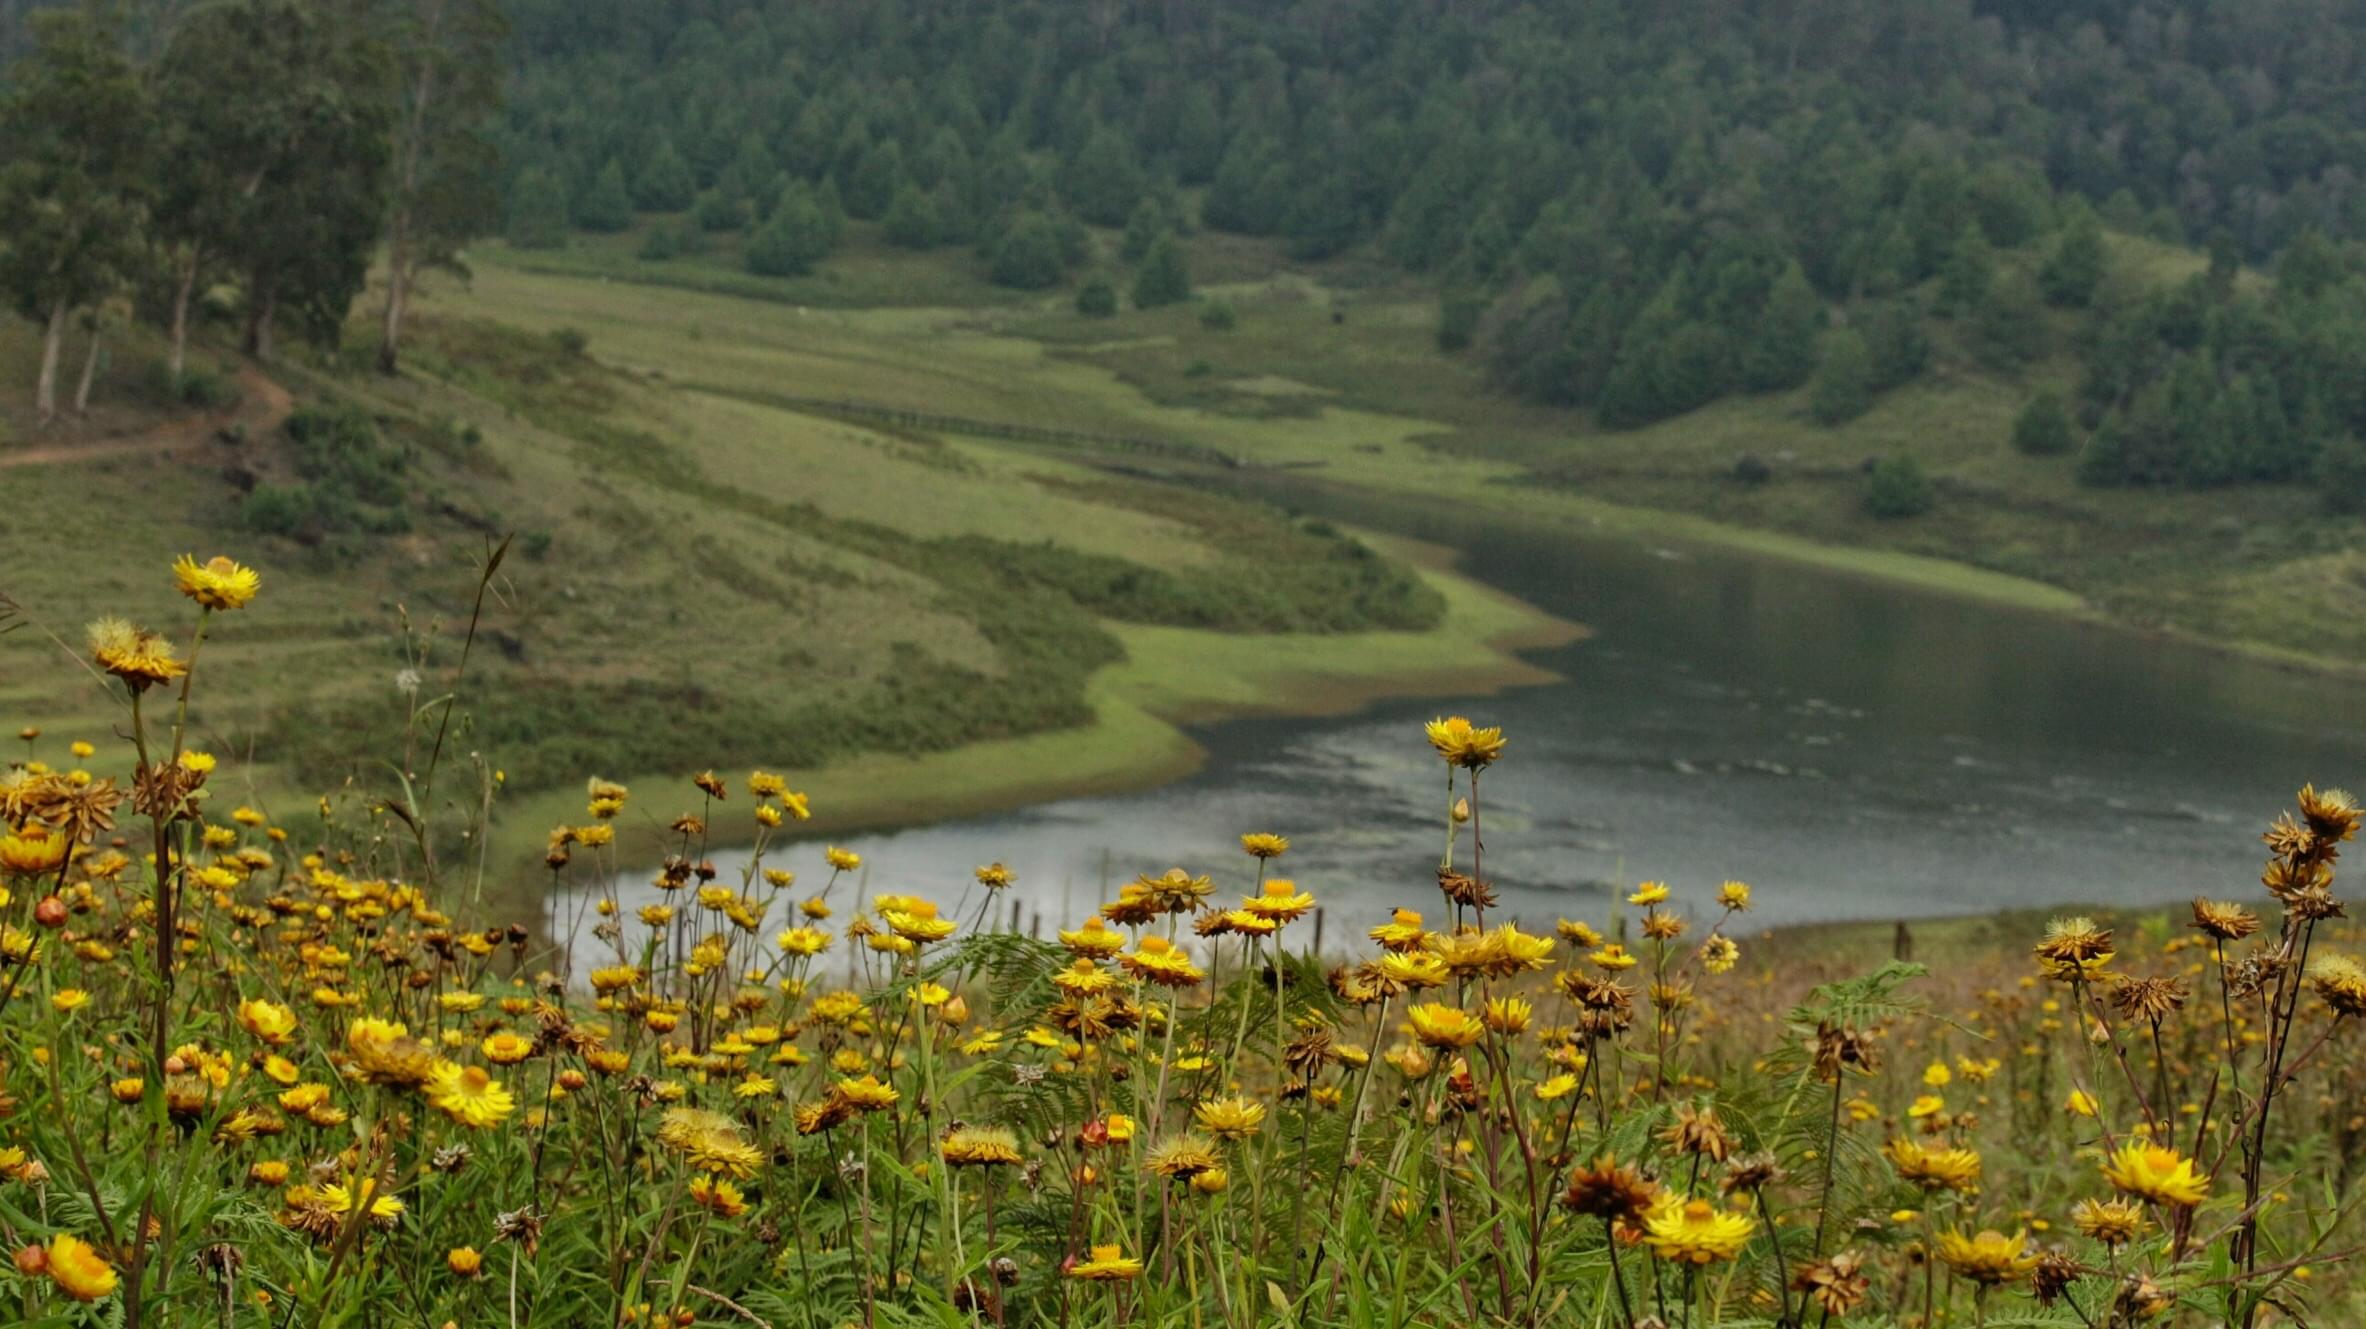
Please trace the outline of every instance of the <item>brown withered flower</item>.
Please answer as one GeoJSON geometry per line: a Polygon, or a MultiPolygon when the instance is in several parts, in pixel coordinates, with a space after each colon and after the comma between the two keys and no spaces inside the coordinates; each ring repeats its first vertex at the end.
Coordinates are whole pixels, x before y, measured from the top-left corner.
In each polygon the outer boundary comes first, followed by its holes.
{"type": "Polygon", "coordinates": [[[1492,886],[1468,875],[1441,868],[1438,873],[1438,884],[1449,903],[1483,910],[1496,904],[1496,894],[1492,886]]]}
{"type": "Polygon", "coordinates": [[[1818,1027],[1813,1063],[1819,1078],[1826,1081],[1837,1081],[1845,1069],[1853,1067],[1861,1073],[1869,1074],[1878,1068],[1880,1061],[1879,1049],[1868,1035],[1860,1031],[1825,1023],[1818,1027]]]}
{"type": "Polygon", "coordinates": [[[1752,1191],[1775,1182],[1781,1178],[1782,1172],[1775,1155],[1769,1150],[1733,1158],[1722,1184],[1723,1192],[1729,1195],[1744,1191],[1752,1191]]]}
{"type": "Polygon", "coordinates": [[[2259,931],[2260,921],[2256,915],[2238,904],[2198,898],[2192,902],[2193,922],[2191,926],[2220,941],[2238,941],[2259,931]]]}
{"type": "Polygon", "coordinates": [[[2153,976],[2126,979],[2112,991],[2111,1001],[2124,1018],[2158,1024],[2169,1015],[2184,1007],[2188,995],[2185,985],[2178,978],[2153,976]]]}
{"type": "Polygon", "coordinates": [[[1731,1134],[1712,1107],[1696,1107],[1691,1104],[1679,1104],[1675,1109],[1675,1121],[1660,1133],[1660,1139],[1679,1153],[1704,1156],[1713,1162],[1723,1163],[1732,1151],[1733,1141],[1731,1134]]]}
{"type": "Polygon", "coordinates": [[[2032,1273],[2033,1290],[2040,1305],[2050,1307],[2063,1296],[2069,1285],[2084,1272],[2082,1266],[2064,1250],[2057,1247],[2043,1251],[2032,1273]]]}
{"type": "Polygon", "coordinates": [[[1659,1197],[1660,1185],[1629,1165],[1618,1163],[1607,1153],[1590,1165],[1573,1170],[1559,1203],[1570,1212],[1634,1225],[1659,1197]]]}
{"type": "Polygon", "coordinates": [[[1864,1257],[1854,1250],[1844,1250],[1801,1269],[1792,1279],[1791,1287],[1806,1294],[1806,1300],[1814,1304],[1827,1317],[1849,1315],[1863,1303],[1869,1294],[1869,1278],[1863,1273],[1864,1257]]]}

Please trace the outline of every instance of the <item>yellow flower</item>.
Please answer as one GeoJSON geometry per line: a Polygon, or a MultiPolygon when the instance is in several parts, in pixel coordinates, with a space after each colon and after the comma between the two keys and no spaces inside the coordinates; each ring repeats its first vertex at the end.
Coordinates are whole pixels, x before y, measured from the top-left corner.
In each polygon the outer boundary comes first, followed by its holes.
{"type": "Polygon", "coordinates": [[[425,1089],[430,1104],[463,1125],[480,1129],[497,1125],[511,1114],[515,1105],[510,1093],[480,1068],[440,1062],[428,1078],[425,1089]]]}
{"type": "Polygon", "coordinates": [[[1627,901],[1630,905],[1643,906],[1652,906],[1667,901],[1670,897],[1671,891],[1663,882],[1647,881],[1640,884],[1636,890],[1627,897],[1627,901]]]}
{"type": "Polygon", "coordinates": [[[1994,1230],[1983,1230],[1971,1237],[1953,1229],[1941,1234],[1936,1245],[1939,1258],[1958,1274],[1984,1286],[1992,1286],[2024,1277],[2038,1265],[2038,1256],[2029,1251],[2026,1230],[2017,1230],[2010,1238],[1994,1230]]]}
{"type": "Polygon", "coordinates": [[[27,876],[37,876],[54,871],[65,862],[70,846],[64,834],[29,826],[12,833],[0,834],[0,870],[27,876]]]}
{"type": "Polygon", "coordinates": [[[1516,997],[1489,998],[1485,1003],[1483,1019],[1488,1029],[1505,1036],[1514,1036],[1524,1031],[1533,1019],[1533,1006],[1527,1000],[1516,997]]]}
{"type": "Polygon", "coordinates": [[[111,1294],[118,1286],[118,1276],[113,1268],[92,1245],[72,1235],[58,1234],[48,1243],[46,1269],[61,1291],[74,1300],[90,1303],[111,1294]]]}
{"type": "Polygon", "coordinates": [[[948,1133],[940,1145],[940,1156],[952,1167],[1015,1165],[1022,1162],[1015,1133],[1008,1128],[963,1126],[948,1133]]]}
{"type": "Polygon", "coordinates": [[[2071,1218],[2074,1225],[2081,1233],[2098,1242],[2115,1247],[2127,1244],[2142,1232],[2145,1223],[2144,1210],[2135,1202],[2117,1199],[2105,1201],[2085,1199],[2073,1207],[2071,1218]]]}
{"type": "Polygon", "coordinates": [[[1721,907],[1736,912],[1747,911],[1751,905],[1751,888],[1745,883],[1735,880],[1729,880],[1722,883],[1717,894],[1717,900],[1721,907]]]}
{"type": "Polygon", "coordinates": [[[1700,1264],[1732,1259],[1741,1251],[1756,1227],[1753,1219],[1739,1212],[1721,1211],[1705,1199],[1683,1200],[1672,1195],[1653,1208],[1644,1218],[1644,1239],[1662,1259],[1700,1264]]]}
{"type": "Polygon", "coordinates": [[[480,1041],[480,1049],[489,1061],[499,1065],[513,1065],[523,1061],[533,1052],[534,1042],[511,1031],[503,1030],[489,1035],[480,1041]]]}
{"type": "Polygon", "coordinates": [[[847,872],[859,869],[862,862],[861,856],[856,852],[833,846],[825,848],[825,859],[831,868],[838,872],[847,872]]]}
{"type": "Polygon", "coordinates": [[[1740,958],[1740,949],[1737,943],[1722,934],[1714,934],[1704,942],[1699,952],[1704,970],[1713,975],[1723,975],[1735,968],[1740,958]]]}
{"type": "Polygon", "coordinates": [[[1890,1140],[1883,1150],[1901,1179],[1929,1190],[1971,1191],[1977,1188],[1980,1182],[1982,1162],[1979,1153],[1967,1148],[1926,1148],[1905,1135],[1890,1140]]]}
{"type": "Polygon", "coordinates": [[[320,1200],[331,1212],[348,1215],[365,1204],[370,1217],[382,1224],[393,1224],[406,1209],[404,1202],[394,1196],[377,1194],[377,1178],[362,1178],[357,1188],[350,1189],[343,1184],[332,1184],[322,1187],[319,1193],[320,1200]]]}
{"type": "Polygon", "coordinates": [[[172,567],[180,593],[208,609],[233,610],[245,607],[258,593],[260,582],[259,574],[225,556],[217,556],[200,565],[192,555],[184,554],[172,567]]]}
{"type": "Polygon", "coordinates": [[[2181,1157],[2173,1148],[2131,1140],[2120,1146],[2102,1166],[2103,1179],[2124,1193],[2167,1206],[2190,1207],[2200,1204],[2208,1194],[2209,1180],[2197,1173],[2192,1160],[2181,1157]]]}
{"type": "Polygon", "coordinates": [[[1285,925],[1312,910],[1315,902],[1311,893],[1297,891],[1294,881],[1280,878],[1270,878],[1261,884],[1259,894],[1243,900],[1242,909],[1258,918],[1285,925]]]}
{"type": "Polygon", "coordinates": [[[2066,1111],[2083,1117],[2094,1118],[2098,1115],[2099,1104],[2095,1096],[2083,1090],[2075,1089],[2069,1095],[2064,1106],[2066,1111]]]}
{"type": "Polygon", "coordinates": [[[1491,764],[1500,758],[1505,742],[1500,727],[1477,728],[1464,716],[1435,719],[1425,726],[1426,736],[1436,752],[1450,764],[1474,770],[1491,764]]]}
{"type": "Polygon", "coordinates": [[[88,1004],[92,997],[87,991],[79,988],[65,988],[57,991],[50,997],[50,1002],[54,1009],[62,1013],[70,1013],[79,1009],[88,1004]]]}
{"type": "Polygon", "coordinates": [[[1561,1073],[1535,1085],[1533,1092],[1538,1100],[1548,1102],[1554,1101],[1573,1092],[1577,1088],[1578,1077],[1571,1073],[1561,1073]]]}
{"type": "Polygon", "coordinates": [[[455,1276],[465,1279],[473,1279],[481,1275],[483,1259],[481,1253],[471,1246],[462,1246],[451,1249],[447,1255],[447,1266],[455,1276]]]}
{"type": "Polygon", "coordinates": [[[1262,859],[1272,859],[1286,852],[1290,846],[1288,839],[1280,835],[1268,833],[1250,833],[1240,836],[1240,843],[1243,850],[1250,855],[1262,859]]]}
{"type": "Polygon", "coordinates": [[[1922,1083],[1932,1088],[1943,1088],[1952,1082],[1952,1072],[1943,1060],[1933,1060],[1922,1073],[1922,1083]]]}
{"type": "Polygon", "coordinates": [[[730,1181],[702,1174],[690,1180],[688,1192],[695,1203],[726,1219],[739,1217],[747,1211],[744,1193],[730,1181]]]}
{"type": "Polygon", "coordinates": [[[1634,967],[1638,962],[1637,958],[1627,951],[1621,944],[1612,942],[1592,952],[1589,958],[1596,966],[1607,971],[1618,971],[1634,967]]]}
{"type": "Polygon", "coordinates": [[[1244,1140],[1256,1134],[1266,1114],[1265,1106],[1245,1096],[1236,1096],[1208,1100],[1195,1106],[1194,1115],[1200,1125],[1221,1139],[1236,1141],[1244,1140]]]}
{"type": "Polygon", "coordinates": [[[858,1078],[842,1079],[835,1085],[834,1094],[861,1110],[874,1111],[894,1105],[900,1097],[899,1092],[868,1073],[858,1078]]]}
{"type": "Polygon", "coordinates": [[[1925,1094],[1917,1097],[1908,1108],[1908,1117],[1918,1119],[1933,1116],[1944,1112],[1945,1106],[1943,1098],[1934,1094],[1925,1094]]]}
{"type": "Polygon", "coordinates": [[[1484,1022],[1456,1006],[1441,1002],[1427,1002],[1411,1005],[1406,1013],[1416,1038],[1428,1046],[1445,1049],[1466,1048],[1478,1042],[1485,1030],[1484,1022]]]}
{"type": "Polygon", "coordinates": [[[94,661],[105,671],[121,679],[135,692],[180,678],[187,670],[187,664],[177,658],[173,645],[160,636],[119,619],[107,618],[92,622],[87,629],[87,641],[94,661]]]}
{"type": "Polygon", "coordinates": [[[285,1005],[263,1000],[247,1000],[240,1003],[237,1012],[238,1021],[248,1032],[269,1045],[284,1046],[291,1040],[297,1027],[297,1018],[294,1011],[285,1005]]]}
{"type": "Polygon", "coordinates": [[[1093,1245],[1086,1260],[1075,1262],[1069,1269],[1070,1276],[1087,1281],[1115,1281],[1130,1280],[1139,1276],[1144,1266],[1139,1259],[1123,1256],[1121,1246],[1111,1245],[1093,1245]]]}

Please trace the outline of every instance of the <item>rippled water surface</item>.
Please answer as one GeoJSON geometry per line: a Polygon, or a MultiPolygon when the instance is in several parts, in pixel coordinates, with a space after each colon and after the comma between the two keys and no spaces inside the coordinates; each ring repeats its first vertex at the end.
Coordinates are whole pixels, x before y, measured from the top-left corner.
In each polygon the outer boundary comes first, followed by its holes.
{"type": "MultiPolygon", "coordinates": [[[[1308,496],[1307,507],[1462,549],[1469,574],[1591,628],[1588,639],[1531,655],[1565,681],[1493,697],[1438,695],[1322,720],[1240,719],[1195,730],[1209,760],[1193,777],[1149,792],[1068,799],[1005,814],[858,838],[872,889],[916,889],[949,903],[962,897],[973,866],[999,858],[1019,873],[1023,909],[1072,923],[1127,876],[1180,863],[1236,886],[1248,862],[1231,845],[1240,831],[1276,830],[1294,841],[1286,866],[1351,928],[1397,902],[1433,909],[1443,774],[1420,736],[1421,721],[1457,710],[1507,730],[1511,747],[1483,785],[1489,868],[1507,904],[1529,918],[1603,911],[1606,884],[1658,877],[1697,899],[1726,876],[1753,882],[1767,921],[1920,915],[2069,901],[2134,902],[2246,890],[2262,856],[2255,833],[2303,780],[2340,784],[2361,778],[2365,707],[2354,684],[2053,616],[1990,606],[1756,556],[1620,535],[1518,530],[1308,496]]],[[[799,846],[789,857],[811,879],[819,849],[799,846]]]]}

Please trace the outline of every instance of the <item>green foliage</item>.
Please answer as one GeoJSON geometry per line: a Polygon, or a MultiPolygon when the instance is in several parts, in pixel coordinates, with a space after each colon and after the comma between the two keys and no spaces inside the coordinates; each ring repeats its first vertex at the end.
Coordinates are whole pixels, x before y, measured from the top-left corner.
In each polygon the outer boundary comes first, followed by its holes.
{"type": "Polygon", "coordinates": [[[1230,332],[1237,326],[1237,313],[1229,302],[1216,299],[1201,301],[1198,311],[1198,321],[1204,329],[1214,332],[1230,332]]]}
{"type": "Polygon", "coordinates": [[[700,231],[711,233],[738,231],[746,228],[749,220],[749,207],[746,200],[734,197],[718,189],[708,189],[697,194],[692,209],[693,222],[700,231]]]}
{"type": "Polygon", "coordinates": [[[1191,284],[1187,264],[1180,246],[1171,232],[1154,241],[1137,271],[1131,293],[1136,308],[1150,309],[1187,301],[1191,295],[1191,284]]]}
{"type": "Polygon", "coordinates": [[[2101,224],[2093,212],[2083,207],[2075,209],[2053,250],[2038,270],[2038,283],[2048,304],[2071,308],[2085,308],[2090,304],[2105,272],[2106,258],[2101,224]]]}
{"type": "Polygon", "coordinates": [[[884,218],[881,232],[891,244],[910,249],[927,249],[943,241],[942,228],[937,211],[929,195],[915,185],[906,184],[898,190],[884,218]]]}
{"type": "Polygon", "coordinates": [[[1087,279],[1079,286],[1075,299],[1075,307],[1079,314],[1092,318],[1108,318],[1118,312],[1118,296],[1114,284],[1105,276],[1096,275],[1087,279]]]}
{"type": "Polygon", "coordinates": [[[1995,273],[1995,261],[1986,237],[1975,223],[1966,223],[1940,271],[1936,311],[1944,316],[1960,315],[1977,308],[1987,296],[1995,273]]]}
{"type": "Polygon", "coordinates": [[[1788,265],[1767,296],[1751,339],[1741,357],[1741,377],[1744,387],[1761,392],[1791,389],[1805,383],[1816,369],[1816,336],[1823,317],[1823,304],[1811,288],[1802,269],[1795,262],[1788,265]]]}
{"type": "Polygon", "coordinates": [[[618,232],[630,227],[633,219],[633,205],[621,164],[611,157],[573,199],[572,219],[579,228],[597,232],[618,232]]]}
{"type": "Polygon", "coordinates": [[[743,259],[749,271],[764,276],[795,276],[805,274],[831,250],[830,230],[820,209],[801,189],[786,196],[772,215],[750,236],[743,259]]]}
{"type": "Polygon", "coordinates": [[[667,213],[678,212],[690,207],[697,193],[696,181],[688,164],[676,149],[670,138],[661,138],[633,180],[633,204],[642,211],[667,213]]]}
{"type": "Polygon", "coordinates": [[[2366,445],[2354,435],[2344,434],[2326,443],[2318,456],[2313,477],[2313,485],[2328,510],[2347,515],[2366,513],[2366,445]]]}
{"type": "Polygon", "coordinates": [[[241,525],[251,531],[314,543],[332,535],[397,535],[410,529],[410,460],[406,450],[385,440],[375,422],[358,408],[308,408],[293,414],[282,428],[297,483],[260,485],[243,499],[238,513],[241,525]]]}
{"type": "Polygon", "coordinates": [[[1028,290],[1043,289],[1057,284],[1064,276],[1068,261],[1058,227],[1043,213],[1029,212],[1019,215],[992,244],[989,265],[990,279],[998,285],[1028,290]]]}
{"type": "Polygon", "coordinates": [[[1475,293],[1466,289],[1449,290],[1441,299],[1439,318],[1435,339],[1440,350],[1450,352],[1463,350],[1471,345],[1486,307],[1484,300],[1475,293]]]}
{"type": "Polygon", "coordinates": [[[553,249],[565,244],[568,228],[569,207],[564,184],[556,174],[538,167],[527,167],[511,189],[506,237],[511,244],[522,249],[553,249]]]}
{"type": "Polygon", "coordinates": [[[1894,454],[1876,461],[1867,473],[1862,505],[1867,514],[1884,519],[1899,519],[1917,516],[1929,512],[1935,500],[1932,483],[1919,460],[1909,454],[1894,454]]]}
{"type": "Polygon", "coordinates": [[[2031,456],[2054,456],[2069,453],[2076,444],[2075,430],[2066,396],[2057,389],[2047,388],[2034,395],[2015,418],[2011,442],[2018,451],[2031,456]]]}
{"type": "Polygon", "coordinates": [[[1829,333],[1823,341],[1822,358],[1810,389],[1809,413],[1819,424],[1838,425],[1862,415],[1872,404],[1875,380],[1873,357],[1862,334],[1846,326],[1829,333]]]}

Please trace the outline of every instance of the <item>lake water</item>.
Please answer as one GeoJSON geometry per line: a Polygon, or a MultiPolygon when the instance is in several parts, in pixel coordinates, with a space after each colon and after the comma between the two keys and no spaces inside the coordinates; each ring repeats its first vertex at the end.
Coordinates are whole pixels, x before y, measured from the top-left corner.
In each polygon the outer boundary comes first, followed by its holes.
{"type": "MultiPolygon", "coordinates": [[[[2366,700],[2353,683],[2065,618],[1993,606],[1758,556],[1635,536],[1521,529],[1309,494],[1300,506],[1463,550],[1466,573],[1592,629],[1586,640],[1529,654],[1565,681],[1491,697],[1439,695],[1324,719],[1245,718],[1195,729],[1209,757],[1195,776],[1146,792],[1066,799],[1013,812],[854,838],[874,890],[917,890],[949,904],[963,897],[974,865],[1001,859],[1017,872],[1025,908],[1070,926],[1127,877],[1180,864],[1237,889],[1251,866],[1233,844],[1242,831],[1278,831],[1294,842],[1285,869],[1329,906],[1334,938],[1352,936],[1396,903],[1439,914],[1434,880],[1444,779],[1420,723],[1446,712],[1505,727],[1510,747],[1482,784],[1489,870],[1507,906],[1532,922],[1603,915],[1611,885],[1658,878],[1696,902],[1730,876],[1753,884],[1763,922],[1904,917],[2075,902],[2136,903],[2255,891],[2262,827],[2303,781],[2342,785],[2366,773],[2366,700]]],[[[813,876],[818,847],[797,847],[787,862],[813,876]]]]}

